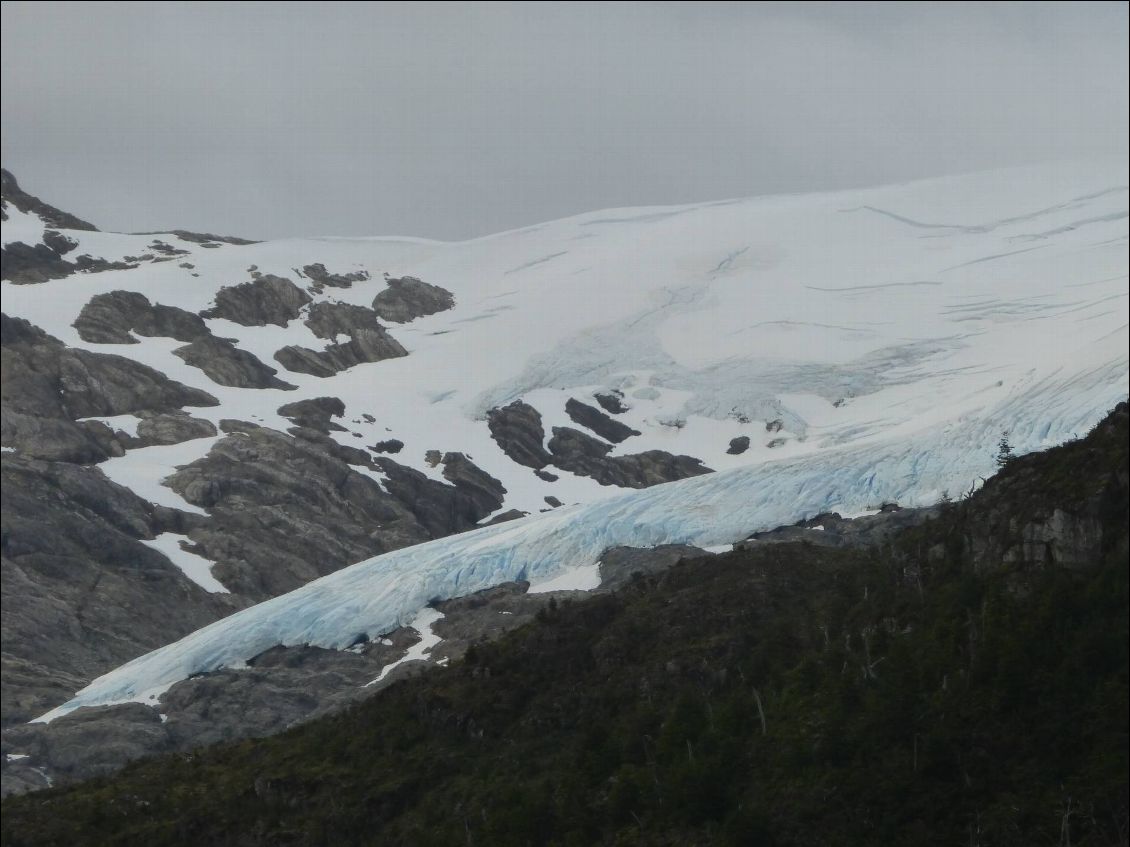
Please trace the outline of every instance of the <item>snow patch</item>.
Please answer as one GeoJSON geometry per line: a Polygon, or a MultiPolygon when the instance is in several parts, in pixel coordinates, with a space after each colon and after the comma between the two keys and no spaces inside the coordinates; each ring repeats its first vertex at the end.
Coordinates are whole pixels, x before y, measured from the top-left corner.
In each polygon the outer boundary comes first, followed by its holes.
{"type": "Polygon", "coordinates": [[[214,563],[207,559],[183,548],[182,543],[190,543],[188,536],[167,532],[159,535],[153,540],[141,539],[142,543],[162,553],[190,579],[209,593],[231,593],[228,589],[212,575],[211,570],[214,563]]]}
{"type": "Polygon", "coordinates": [[[363,687],[374,685],[386,677],[394,668],[411,661],[425,661],[428,653],[443,640],[434,632],[433,625],[444,617],[443,613],[436,609],[430,607],[426,607],[419,611],[407,626],[417,631],[420,636],[420,640],[411,646],[402,658],[385,666],[377,677],[363,687]]]}

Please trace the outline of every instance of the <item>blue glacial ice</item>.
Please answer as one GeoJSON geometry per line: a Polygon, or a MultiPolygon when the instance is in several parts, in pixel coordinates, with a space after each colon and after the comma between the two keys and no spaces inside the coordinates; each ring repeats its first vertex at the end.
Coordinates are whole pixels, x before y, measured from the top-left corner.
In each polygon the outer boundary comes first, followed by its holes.
{"type": "Polygon", "coordinates": [[[993,472],[997,441],[1005,428],[1017,453],[1040,449],[1084,434],[1128,393],[1127,359],[1123,357],[1087,371],[1047,378],[977,416],[858,446],[824,450],[801,457],[726,471],[631,492],[394,551],[351,566],[221,620],[105,674],[40,720],[49,720],[80,707],[126,701],[167,687],[191,675],[237,665],[276,645],[345,648],[362,636],[377,637],[411,620],[429,601],[463,595],[511,580],[549,578],[567,568],[595,562],[606,548],[616,545],[647,546],[679,542],[707,547],[736,541],[754,532],[834,509],[848,513],[865,511],[891,499],[908,506],[935,503],[945,490],[956,497],[993,472]]]}

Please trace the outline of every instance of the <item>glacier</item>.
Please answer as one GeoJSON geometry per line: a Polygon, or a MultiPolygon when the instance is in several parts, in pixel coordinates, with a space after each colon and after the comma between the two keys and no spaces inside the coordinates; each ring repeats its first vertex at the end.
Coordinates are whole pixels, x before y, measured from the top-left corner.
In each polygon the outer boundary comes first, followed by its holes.
{"type": "Polygon", "coordinates": [[[595,562],[605,549],[616,544],[643,547],[675,543],[710,546],[737,541],[756,531],[827,511],[860,512],[892,500],[910,506],[931,504],[947,493],[959,497],[993,472],[1000,422],[1008,421],[1010,441],[1018,454],[1083,435],[1128,392],[1126,359],[1083,374],[1045,380],[1016,395],[997,420],[981,420],[966,426],[939,425],[912,438],[726,471],[631,492],[402,549],[357,564],[235,614],[124,665],[94,681],[66,703],[37,719],[46,722],[76,709],[150,697],[191,675],[237,665],[276,645],[309,645],[343,650],[362,636],[374,638],[410,621],[432,600],[460,596],[510,580],[537,580],[577,565],[595,562]]]}
{"type": "MultiPolygon", "coordinates": [[[[192,411],[215,424],[232,416],[284,431],[292,424],[276,411],[281,404],[328,395],[343,400],[348,431],[330,435],[348,447],[396,437],[406,445],[396,460],[442,482],[426,455],[431,450],[462,452],[507,488],[503,510],[520,509],[530,517],[372,558],[231,616],[100,677],[45,719],[82,707],[145,697],[193,674],[238,664],[277,644],[340,647],[411,621],[431,599],[458,596],[511,579],[543,580],[596,561],[607,546],[676,543],[716,546],[829,509],[858,513],[889,499],[914,506],[961,495],[993,471],[997,443],[1006,431],[1016,451],[1037,450],[1083,434],[1128,392],[1128,167],[1120,161],[1046,164],[859,190],[589,213],[463,242],[376,238],[291,239],[211,250],[176,240],[188,261],[73,276],[36,285],[0,284],[6,314],[25,318],[72,347],[126,355],[220,399],[220,406],[192,411]],[[417,277],[452,291],[456,308],[390,328],[410,355],[349,369],[328,378],[285,372],[296,391],[218,386],[173,353],[181,342],[155,336],[116,346],[83,341],[72,324],[85,303],[96,294],[123,290],[196,313],[209,307],[220,288],[246,280],[250,268],[286,277],[313,261],[339,271],[365,269],[372,278],[314,298],[365,306],[384,285],[381,275],[417,277]],[[693,455],[717,473],[640,491],[618,492],[566,471],[550,482],[510,460],[487,430],[485,413],[518,398],[539,410],[547,428],[575,425],[564,412],[566,400],[616,390],[628,408],[617,418],[641,433],[610,449],[611,457],[651,449],[693,455]],[[726,446],[738,434],[753,437],[748,452],[730,456],[726,446]],[[544,513],[547,494],[571,505],[544,513]]],[[[205,456],[220,436],[127,451],[98,465],[109,478],[164,506],[200,512],[161,482],[174,469],[205,456]]],[[[208,328],[266,362],[284,345],[323,347],[303,320],[255,328],[211,317],[208,328]]],[[[83,252],[113,260],[145,251],[150,236],[66,230],[83,252]]],[[[43,222],[17,214],[4,224],[4,240],[39,238],[43,222]]]]}

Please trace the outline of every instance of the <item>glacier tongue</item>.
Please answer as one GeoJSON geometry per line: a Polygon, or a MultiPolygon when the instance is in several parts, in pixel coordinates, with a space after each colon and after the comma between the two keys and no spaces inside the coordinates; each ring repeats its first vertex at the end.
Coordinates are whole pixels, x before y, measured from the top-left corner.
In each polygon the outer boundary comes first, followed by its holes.
{"type": "Polygon", "coordinates": [[[993,471],[997,440],[1005,428],[1016,452],[1025,452],[1082,435],[1128,393],[1127,355],[1119,335],[1098,343],[1091,362],[1033,382],[983,413],[959,423],[944,423],[863,444],[708,475],[631,492],[391,552],[343,569],[291,592],[242,611],[103,675],[66,703],[37,719],[46,722],[77,708],[134,700],[140,692],[160,690],[194,674],[240,664],[274,645],[310,645],[342,649],[362,635],[377,636],[413,619],[430,600],[464,595],[508,580],[546,578],[576,565],[592,563],[611,545],[649,546],[676,543],[711,546],[735,541],[757,531],[831,509],[857,513],[889,499],[916,506],[934,502],[945,490],[956,497],[993,471]]]}

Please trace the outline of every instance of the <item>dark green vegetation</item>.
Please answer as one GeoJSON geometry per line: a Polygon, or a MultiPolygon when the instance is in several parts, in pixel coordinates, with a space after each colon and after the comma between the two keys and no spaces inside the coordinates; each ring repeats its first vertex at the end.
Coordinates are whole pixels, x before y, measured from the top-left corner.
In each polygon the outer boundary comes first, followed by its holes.
{"type": "Polygon", "coordinates": [[[975,496],[947,506],[939,519],[904,533],[888,548],[862,553],[788,543],[692,561],[608,595],[546,609],[537,622],[497,642],[474,647],[464,662],[403,682],[347,712],[276,737],[134,764],[114,778],[4,802],[4,844],[411,845],[856,845],[1102,845],[1127,843],[1128,689],[1127,406],[1123,404],[1087,438],[1042,454],[1014,459],[975,496]]]}

